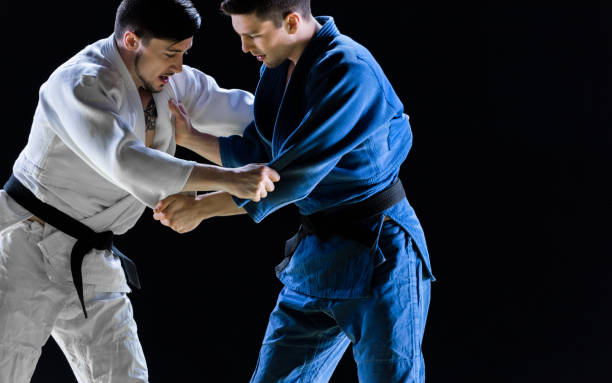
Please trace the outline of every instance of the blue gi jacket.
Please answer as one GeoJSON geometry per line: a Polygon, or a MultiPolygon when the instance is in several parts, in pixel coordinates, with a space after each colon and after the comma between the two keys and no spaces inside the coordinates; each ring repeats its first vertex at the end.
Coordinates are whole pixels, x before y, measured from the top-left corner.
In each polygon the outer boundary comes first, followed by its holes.
{"type": "MultiPolygon", "coordinates": [[[[362,201],[391,185],[396,178],[412,144],[412,136],[408,118],[403,112],[403,107],[382,70],[368,50],[348,37],[340,34],[331,17],[317,17],[322,26],[303,52],[285,89],[285,81],[289,64],[288,60],[276,68],[262,67],[260,80],[255,93],[254,120],[246,129],[243,136],[219,137],[222,164],[226,167],[237,167],[253,162],[266,163],[280,173],[282,179],[274,185],[276,190],[258,203],[234,198],[256,222],[285,205],[295,203],[304,216],[323,210],[362,201]]],[[[373,249],[337,235],[323,242],[313,235],[308,235],[300,243],[286,268],[276,275],[289,288],[309,295],[326,298],[350,298],[367,296],[374,267],[385,260],[378,247],[373,249]]],[[[406,199],[384,212],[411,235],[431,277],[429,257],[422,228],[411,206],[406,199]]],[[[374,222],[365,223],[372,230],[380,230],[382,216],[374,222]]]]}

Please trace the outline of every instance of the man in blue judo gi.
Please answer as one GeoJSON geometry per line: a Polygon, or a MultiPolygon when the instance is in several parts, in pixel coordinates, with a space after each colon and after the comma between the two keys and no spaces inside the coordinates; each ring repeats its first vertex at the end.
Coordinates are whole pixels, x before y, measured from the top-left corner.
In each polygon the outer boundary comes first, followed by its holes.
{"type": "Polygon", "coordinates": [[[273,193],[259,202],[240,199],[223,192],[201,195],[195,199],[182,195],[171,196],[157,204],[154,217],[179,232],[189,231],[205,219],[215,216],[247,213],[257,222],[281,207],[293,203],[299,207],[302,225],[298,233],[286,243],[286,257],[276,269],[277,275],[284,285],[270,318],[252,382],[327,382],[348,345],[352,344],[360,382],[424,382],[424,365],[421,347],[430,298],[431,269],[423,231],[398,179],[399,169],[411,146],[412,138],[409,122],[402,105],[377,62],[365,48],[339,32],[331,17],[312,17],[309,0],[224,0],[221,6],[241,39],[243,52],[252,54],[263,63],[255,96],[254,119],[242,136],[216,137],[200,133],[191,128],[187,114],[180,104],[173,104],[178,143],[226,167],[236,167],[255,162],[266,163],[282,176],[273,193]]]}

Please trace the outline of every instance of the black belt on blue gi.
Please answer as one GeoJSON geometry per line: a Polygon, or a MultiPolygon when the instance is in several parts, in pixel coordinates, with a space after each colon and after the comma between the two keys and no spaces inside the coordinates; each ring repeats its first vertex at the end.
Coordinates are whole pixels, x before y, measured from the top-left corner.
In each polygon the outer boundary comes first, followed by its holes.
{"type": "Polygon", "coordinates": [[[113,244],[113,231],[107,231],[98,233],[82,223],[52,206],[41,201],[28,189],[19,182],[12,174],[4,187],[9,196],[35,216],[68,235],[77,239],[71,253],[71,271],[74,284],[86,319],[87,313],[84,302],[83,283],[81,268],[85,255],[94,249],[101,250],[110,250],[119,257],[129,283],[134,287],[141,288],[136,267],[133,261],[119,251],[113,244]]]}
{"type": "Polygon", "coordinates": [[[306,235],[313,234],[325,241],[332,235],[339,235],[361,243],[368,247],[372,247],[375,243],[378,233],[364,226],[363,222],[380,214],[404,199],[406,195],[401,182],[398,177],[392,185],[387,188],[363,201],[333,209],[321,211],[308,216],[300,215],[300,221],[301,225],[297,233],[285,243],[285,258],[276,268],[277,273],[285,268],[299,243],[306,235]]]}

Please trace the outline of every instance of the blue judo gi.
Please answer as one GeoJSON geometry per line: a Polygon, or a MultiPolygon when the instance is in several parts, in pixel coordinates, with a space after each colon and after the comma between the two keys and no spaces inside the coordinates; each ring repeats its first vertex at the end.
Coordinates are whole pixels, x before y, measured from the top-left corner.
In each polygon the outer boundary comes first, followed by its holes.
{"type": "MultiPolygon", "coordinates": [[[[241,136],[219,137],[220,151],[223,167],[236,167],[255,162],[267,163],[282,175],[273,192],[258,203],[234,198],[256,222],[285,205],[295,203],[303,216],[360,202],[388,187],[397,179],[400,167],[412,145],[412,133],[401,103],[380,67],[367,49],[340,33],[331,17],[317,17],[322,26],[302,54],[285,89],[289,60],[274,69],[262,66],[260,80],[255,93],[254,119],[241,136]]],[[[346,348],[351,342],[360,380],[364,382],[424,382],[424,368],[421,345],[430,298],[431,267],[423,231],[412,207],[405,198],[379,215],[360,224],[379,235],[373,248],[337,234],[323,240],[315,235],[308,235],[301,240],[287,265],[276,273],[284,285],[270,318],[252,382],[327,382],[346,348]],[[384,215],[392,219],[383,223],[384,215]]]]}

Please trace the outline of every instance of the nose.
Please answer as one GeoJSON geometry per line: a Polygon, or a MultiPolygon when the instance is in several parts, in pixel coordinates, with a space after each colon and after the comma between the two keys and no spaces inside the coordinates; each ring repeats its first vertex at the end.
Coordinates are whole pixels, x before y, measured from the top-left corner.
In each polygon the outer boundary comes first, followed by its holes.
{"type": "Polygon", "coordinates": [[[183,55],[181,54],[177,54],[175,60],[172,64],[170,69],[171,69],[173,73],[178,73],[182,72],[183,59],[183,55]]]}
{"type": "Polygon", "coordinates": [[[241,48],[244,53],[249,53],[247,52],[251,51],[252,43],[250,38],[243,36],[241,36],[241,48]]]}

